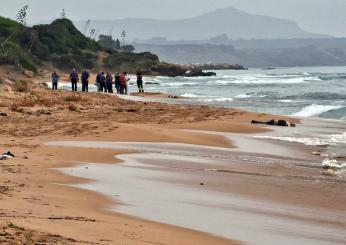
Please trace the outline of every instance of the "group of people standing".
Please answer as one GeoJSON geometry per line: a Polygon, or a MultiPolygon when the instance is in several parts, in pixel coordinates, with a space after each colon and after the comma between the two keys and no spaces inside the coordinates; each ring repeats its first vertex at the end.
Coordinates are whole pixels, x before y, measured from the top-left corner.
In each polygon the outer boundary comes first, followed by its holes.
{"type": "MultiPolygon", "coordinates": [[[[125,95],[129,94],[129,88],[128,86],[131,79],[127,72],[124,72],[121,74],[117,72],[115,73],[114,78],[111,73],[107,72],[106,74],[102,71],[100,71],[96,78],[95,84],[98,88],[98,92],[114,93],[113,88],[113,83],[115,86],[116,93],[121,94],[125,94],[125,95]]],[[[82,86],[82,92],[89,92],[89,85],[90,73],[86,70],[83,71],[80,77],[76,69],[73,69],[69,76],[71,83],[72,87],[72,91],[77,92],[77,85],[80,79],[81,80],[82,86]]],[[[139,70],[136,74],[139,93],[144,93],[143,80],[143,74],[139,70]]],[[[52,89],[57,90],[60,77],[55,70],[51,75],[52,81],[52,89]]]]}

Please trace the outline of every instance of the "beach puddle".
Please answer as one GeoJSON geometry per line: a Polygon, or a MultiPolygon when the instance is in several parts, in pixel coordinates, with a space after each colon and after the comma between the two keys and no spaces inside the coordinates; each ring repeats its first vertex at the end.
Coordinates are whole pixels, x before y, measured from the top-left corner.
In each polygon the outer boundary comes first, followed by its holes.
{"type": "Polygon", "coordinates": [[[310,165],[311,161],[296,160],[263,153],[259,154],[252,154],[234,149],[172,143],[144,143],[106,142],[51,142],[50,146],[77,147],[86,147],[131,150],[138,153],[118,155],[118,159],[122,160],[121,164],[82,163],[77,167],[58,169],[66,174],[91,179],[91,182],[74,186],[104,194],[121,203],[112,207],[114,211],[149,220],[196,230],[231,239],[242,241],[248,244],[281,244],[285,245],[298,244],[345,244],[346,214],[328,209],[306,207],[267,200],[246,195],[236,194],[237,182],[233,182],[235,178],[244,178],[250,181],[255,178],[289,180],[298,181],[308,176],[309,181],[332,181],[333,178],[322,176],[316,168],[301,169],[295,165],[310,165]],[[288,170],[284,173],[275,172],[276,165],[286,166],[288,170]]]}

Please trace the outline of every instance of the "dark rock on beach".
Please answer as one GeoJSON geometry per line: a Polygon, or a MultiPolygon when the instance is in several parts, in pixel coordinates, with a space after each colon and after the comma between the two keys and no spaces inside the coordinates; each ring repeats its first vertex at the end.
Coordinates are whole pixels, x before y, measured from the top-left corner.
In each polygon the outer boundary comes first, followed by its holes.
{"type": "Polygon", "coordinates": [[[183,76],[188,77],[196,77],[200,76],[204,77],[211,76],[216,76],[216,73],[214,72],[203,72],[203,70],[194,70],[189,72],[188,72],[183,76]]]}
{"type": "Polygon", "coordinates": [[[204,64],[200,65],[190,65],[191,67],[195,69],[206,70],[246,70],[248,69],[243,66],[238,64],[204,64]]]}
{"type": "Polygon", "coordinates": [[[187,71],[187,68],[183,66],[179,65],[163,63],[156,66],[151,67],[152,76],[158,74],[159,75],[172,77],[181,76],[185,75],[187,71]]]}

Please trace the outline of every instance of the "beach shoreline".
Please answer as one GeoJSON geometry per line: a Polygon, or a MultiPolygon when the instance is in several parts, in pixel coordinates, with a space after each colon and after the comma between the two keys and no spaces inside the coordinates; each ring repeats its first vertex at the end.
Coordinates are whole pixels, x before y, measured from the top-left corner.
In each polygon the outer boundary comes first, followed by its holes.
{"type": "MultiPolygon", "coordinates": [[[[129,153],[126,149],[119,151],[112,149],[106,149],[51,147],[44,145],[49,142],[64,141],[130,142],[154,143],[167,142],[209,147],[218,147],[232,149],[237,146],[233,140],[228,140],[218,134],[207,134],[199,131],[208,131],[245,134],[251,137],[255,134],[269,132],[269,128],[250,124],[251,119],[266,120],[283,118],[299,122],[298,120],[261,113],[256,113],[233,109],[183,105],[170,105],[153,102],[140,102],[123,100],[113,96],[97,94],[75,94],[65,91],[52,92],[41,88],[36,88],[33,94],[8,93],[3,99],[1,110],[9,115],[1,118],[3,127],[0,134],[0,151],[10,150],[18,157],[0,162],[2,199],[1,216],[1,226],[9,230],[9,237],[27,242],[26,238],[11,236],[11,232],[19,232],[9,224],[25,228],[20,232],[31,234],[30,238],[51,241],[58,238],[53,234],[61,236],[57,242],[63,244],[70,240],[82,244],[93,242],[108,244],[119,242],[134,244],[156,243],[171,244],[239,244],[230,240],[203,233],[136,218],[121,214],[115,214],[105,210],[115,201],[97,193],[69,187],[65,185],[91,182],[84,179],[60,174],[56,169],[73,166],[77,167],[79,163],[97,163],[112,164],[120,162],[113,155],[129,153]],[[16,110],[11,110],[13,98],[19,101],[16,110]],[[46,105],[45,97],[60,103],[46,105]],[[37,94],[40,100],[31,99],[37,94]],[[100,99],[105,103],[99,104],[100,99]]],[[[333,189],[337,182],[331,181],[325,189],[326,196],[319,202],[317,197],[321,190],[318,185],[313,188],[313,200],[299,191],[300,184],[310,183],[310,179],[304,181],[291,190],[292,203],[325,208],[331,208],[328,203],[334,201],[335,210],[344,211],[344,207],[338,204],[343,202],[342,188],[333,189]],[[335,196],[335,191],[341,192],[341,196],[335,196]]],[[[251,170],[248,166],[235,164],[232,175],[237,176],[235,185],[242,187],[231,191],[240,195],[262,197],[271,192],[266,187],[272,186],[273,182],[264,181],[261,175],[255,181],[245,177],[243,181],[239,172],[262,172],[261,168],[251,170]],[[250,186],[262,183],[254,192],[250,186]]],[[[288,202],[287,197],[278,194],[282,188],[290,187],[283,181],[268,199],[274,201],[288,202]]],[[[279,174],[282,168],[273,167],[272,174],[279,174]]],[[[317,176],[320,171],[320,167],[311,171],[317,176]]],[[[309,191],[312,186],[305,186],[304,190],[309,191]]],[[[282,128],[287,131],[292,129],[282,128]]]]}

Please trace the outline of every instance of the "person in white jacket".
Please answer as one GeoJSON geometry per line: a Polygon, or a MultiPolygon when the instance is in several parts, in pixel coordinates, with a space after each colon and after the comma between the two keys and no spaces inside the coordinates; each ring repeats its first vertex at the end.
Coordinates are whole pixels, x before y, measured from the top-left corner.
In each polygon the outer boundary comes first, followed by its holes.
{"type": "Polygon", "coordinates": [[[125,94],[130,95],[129,87],[129,83],[131,79],[127,72],[125,72],[124,75],[125,75],[126,83],[126,89],[125,87],[126,91],[125,94]]]}

